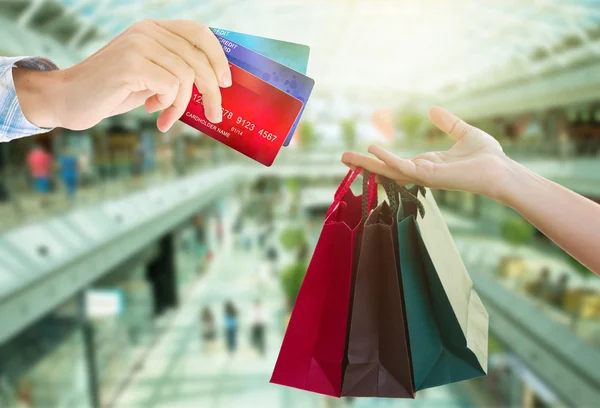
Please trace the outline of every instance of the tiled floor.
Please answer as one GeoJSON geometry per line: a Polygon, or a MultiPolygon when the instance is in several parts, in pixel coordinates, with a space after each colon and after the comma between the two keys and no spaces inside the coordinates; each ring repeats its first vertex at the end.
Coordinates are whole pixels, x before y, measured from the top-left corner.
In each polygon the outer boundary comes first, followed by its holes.
{"type": "Polygon", "coordinates": [[[184,407],[280,407],[314,407],[317,398],[311,394],[291,391],[268,383],[280,340],[277,311],[280,307],[277,292],[271,289],[263,298],[264,308],[270,311],[271,328],[268,333],[268,355],[263,359],[255,353],[248,343],[249,316],[258,288],[253,272],[257,270],[259,261],[249,253],[236,253],[234,258],[232,251],[228,250],[216,258],[207,277],[193,289],[188,302],[182,306],[169,331],[155,348],[139,373],[119,399],[117,406],[125,408],[184,407]],[[200,338],[199,311],[204,305],[208,305],[216,312],[217,320],[224,301],[233,299],[240,312],[241,327],[238,352],[230,357],[223,349],[223,345],[219,343],[216,350],[209,354],[204,352],[200,338]]]}

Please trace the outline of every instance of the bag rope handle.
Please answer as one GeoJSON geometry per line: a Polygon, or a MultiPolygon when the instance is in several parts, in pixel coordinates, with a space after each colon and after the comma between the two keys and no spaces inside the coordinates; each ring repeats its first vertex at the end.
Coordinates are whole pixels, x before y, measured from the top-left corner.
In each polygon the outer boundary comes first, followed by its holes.
{"type": "Polygon", "coordinates": [[[338,187],[335,194],[333,203],[329,208],[326,214],[327,219],[336,208],[350,188],[352,184],[361,172],[364,172],[363,177],[363,190],[362,194],[363,206],[363,217],[366,217],[371,209],[373,209],[377,201],[377,189],[375,179],[375,175],[359,167],[358,167],[353,170],[349,170],[348,172],[338,187]]]}
{"type": "Polygon", "coordinates": [[[375,174],[371,173],[366,170],[363,171],[362,196],[362,217],[365,222],[371,210],[377,206],[377,185],[375,179],[375,174]]]}
{"type": "Polygon", "coordinates": [[[416,191],[414,193],[409,189],[404,186],[400,186],[394,181],[388,178],[384,177],[382,183],[387,193],[391,208],[393,213],[396,213],[403,202],[408,202],[416,205],[419,214],[422,219],[425,215],[425,208],[418,198],[418,194],[421,193],[425,198],[426,192],[425,187],[416,185],[412,188],[416,191]]]}

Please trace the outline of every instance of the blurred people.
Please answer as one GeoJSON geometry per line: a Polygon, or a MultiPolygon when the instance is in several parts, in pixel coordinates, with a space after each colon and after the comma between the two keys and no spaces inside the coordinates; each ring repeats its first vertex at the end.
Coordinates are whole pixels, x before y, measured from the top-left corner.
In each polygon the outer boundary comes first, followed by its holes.
{"type": "Polygon", "coordinates": [[[210,353],[212,350],[217,336],[215,319],[211,309],[206,306],[202,309],[201,316],[201,333],[204,349],[204,351],[210,353]]]}
{"type": "Polygon", "coordinates": [[[68,198],[71,203],[75,200],[79,177],[78,176],[78,158],[73,152],[71,148],[67,148],[63,154],[59,157],[60,176],[65,186],[68,198]]]}
{"type": "Polygon", "coordinates": [[[230,355],[233,355],[237,349],[238,321],[238,312],[235,306],[231,301],[227,301],[225,305],[224,313],[225,321],[225,337],[227,349],[230,355]]]}
{"type": "Polygon", "coordinates": [[[144,151],[140,142],[135,145],[133,152],[131,164],[131,173],[135,186],[137,187],[141,186],[143,173],[144,171],[145,155],[144,151]]]}
{"type": "Polygon", "coordinates": [[[0,57],[0,141],[9,141],[16,138],[46,132],[48,128],[61,127],[74,130],[88,129],[108,117],[129,111],[143,105],[148,112],[162,111],[157,120],[157,128],[165,133],[182,116],[191,97],[193,83],[202,94],[205,113],[209,122],[218,123],[222,120],[220,87],[230,87],[232,82],[229,64],[220,43],[207,26],[194,21],[182,20],[165,21],[146,19],[134,24],[103,47],[101,52],[96,52],[80,63],[63,71],[58,71],[56,65],[44,58],[0,57]]]}
{"type": "Polygon", "coordinates": [[[266,331],[267,321],[265,313],[260,300],[256,300],[254,305],[253,316],[251,331],[251,343],[256,350],[260,356],[265,356],[266,350],[266,331]]]}
{"type": "Polygon", "coordinates": [[[379,147],[372,146],[367,150],[376,157],[350,152],[343,153],[342,162],[352,168],[361,167],[373,173],[390,178],[401,186],[415,184],[438,189],[465,191],[483,195],[511,207],[564,250],[596,274],[600,274],[600,253],[597,249],[597,244],[600,239],[600,205],[558,184],[539,176],[505,155],[498,141],[492,136],[466,123],[442,108],[435,107],[430,110],[430,118],[436,126],[456,139],[456,144],[446,152],[430,152],[419,155],[410,160],[401,158],[379,147]]]}
{"type": "Polygon", "coordinates": [[[26,159],[33,182],[35,191],[39,195],[40,205],[43,207],[47,206],[49,202],[47,197],[50,191],[50,179],[52,163],[53,162],[51,154],[46,151],[41,145],[36,143],[27,155],[26,159]]]}
{"type": "Polygon", "coordinates": [[[269,261],[274,265],[275,265],[279,257],[278,251],[277,250],[275,246],[271,245],[267,250],[266,256],[269,261]]]}
{"type": "Polygon", "coordinates": [[[186,170],[186,142],[184,137],[182,134],[182,126],[176,123],[171,130],[170,134],[174,141],[174,153],[172,157],[173,161],[173,167],[175,170],[177,175],[181,177],[185,174],[186,170]]]}
{"type": "Polygon", "coordinates": [[[92,183],[95,177],[93,169],[91,163],[90,159],[89,154],[82,150],[77,156],[77,160],[79,177],[79,181],[80,185],[84,186],[92,183]]]}
{"type": "Polygon", "coordinates": [[[196,246],[198,251],[202,256],[204,253],[204,249],[208,246],[207,237],[207,230],[206,232],[207,226],[203,214],[198,214],[194,219],[196,246]]]}
{"type": "Polygon", "coordinates": [[[265,247],[267,243],[268,238],[274,233],[274,210],[275,202],[271,199],[263,200],[263,210],[261,215],[262,221],[262,227],[259,233],[258,240],[258,244],[261,249],[265,247]]]}
{"type": "Polygon", "coordinates": [[[265,258],[260,262],[258,273],[256,273],[256,277],[257,289],[258,293],[262,296],[266,295],[271,286],[275,284],[275,264],[267,258],[265,258]]]}
{"type": "Polygon", "coordinates": [[[237,217],[232,226],[232,231],[234,235],[234,244],[236,249],[239,249],[241,246],[242,235],[244,230],[244,215],[242,211],[237,217]]]}
{"type": "Polygon", "coordinates": [[[169,177],[171,172],[172,158],[172,152],[170,146],[166,143],[160,146],[158,150],[158,163],[162,176],[169,177]]]}
{"type": "Polygon", "coordinates": [[[216,220],[216,236],[218,245],[220,248],[223,244],[225,231],[224,230],[224,225],[222,217],[218,214],[217,213],[216,220]]]}
{"type": "Polygon", "coordinates": [[[265,248],[267,243],[268,238],[270,237],[273,232],[273,226],[264,222],[263,223],[261,227],[258,232],[258,246],[261,250],[265,248]]]}

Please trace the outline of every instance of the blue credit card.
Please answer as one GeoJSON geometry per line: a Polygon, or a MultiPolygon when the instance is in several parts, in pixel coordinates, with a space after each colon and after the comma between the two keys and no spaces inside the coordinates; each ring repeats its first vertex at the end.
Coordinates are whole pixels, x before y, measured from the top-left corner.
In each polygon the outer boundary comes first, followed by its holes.
{"type": "Polygon", "coordinates": [[[284,142],[284,146],[288,146],[293,136],[295,130],[299,122],[315,83],[314,80],[305,75],[249,49],[238,44],[222,36],[216,35],[220,42],[229,61],[233,64],[243,69],[268,83],[300,100],[303,106],[284,142]]]}
{"type": "Polygon", "coordinates": [[[306,74],[309,60],[310,48],[305,45],[257,36],[216,28],[210,28],[214,33],[220,36],[228,39],[242,46],[252,50],[299,72],[306,74]]]}

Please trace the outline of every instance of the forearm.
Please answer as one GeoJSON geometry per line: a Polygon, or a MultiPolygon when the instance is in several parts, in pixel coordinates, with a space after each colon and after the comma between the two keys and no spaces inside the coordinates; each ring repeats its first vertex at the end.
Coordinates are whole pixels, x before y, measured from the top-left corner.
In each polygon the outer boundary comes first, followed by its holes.
{"type": "Polygon", "coordinates": [[[58,120],[57,109],[60,103],[59,97],[60,93],[61,75],[61,71],[42,71],[24,68],[13,68],[13,78],[17,95],[22,112],[29,122],[41,128],[53,128],[60,125],[58,120]]]}
{"type": "Polygon", "coordinates": [[[53,121],[48,119],[47,113],[40,117],[40,112],[49,112],[56,109],[57,94],[53,85],[54,81],[47,81],[48,78],[55,78],[55,74],[49,74],[39,71],[54,71],[59,68],[49,60],[38,57],[6,57],[0,56],[0,142],[7,142],[22,137],[50,131],[54,125],[53,121]],[[34,123],[30,122],[29,117],[33,119],[34,123]],[[45,106],[40,105],[45,102],[45,106]],[[27,111],[27,116],[23,111],[27,111]],[[24,103],[20,104],[21,99],[24,103]]]}
{"type": "Polygon", "coordinates": [[[600,205],[570,190],[540,176],[532,172],[516,162],[512,162],[510,169],[510,182],[504,195],[502,201],[515,210],[564,250],[595,273],[600,275],[600,205]]]}

